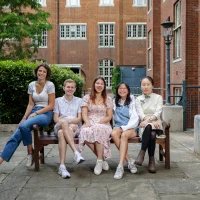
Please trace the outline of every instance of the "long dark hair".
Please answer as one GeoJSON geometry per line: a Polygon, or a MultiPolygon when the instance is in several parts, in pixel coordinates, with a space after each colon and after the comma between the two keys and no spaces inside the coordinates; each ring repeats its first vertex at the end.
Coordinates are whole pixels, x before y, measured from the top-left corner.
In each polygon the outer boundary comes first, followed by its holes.
{"type": "Polygon", "coordinates": [[[96,84],[97,80],[102,80],[104,83],[104,88],[102,92],[103,102],[105,105],[106,103],[107,96],[106,89],[106,83],[103,77],[98,77],[94,79],[92,86],[90,95],[90,99],[91,99],[93,103],[95,103],[96,93],[95,86],[95,82],[96,84]]]}
{"type": "Polygon", "coordinates": [[[118,90],[121,85],[125,85],[126,89],[127,87],[128,93],[126,99],[124,103],[124,105],[129,105],[131,101],[130,92],[130,88],[126,83],[122,82],[121,83],[117,85],[116,90],[116,92],[115,103],[117,107],[121,106],[119,105],[119,101],[121,98],[119,94],[118,95],[118,90]]]}

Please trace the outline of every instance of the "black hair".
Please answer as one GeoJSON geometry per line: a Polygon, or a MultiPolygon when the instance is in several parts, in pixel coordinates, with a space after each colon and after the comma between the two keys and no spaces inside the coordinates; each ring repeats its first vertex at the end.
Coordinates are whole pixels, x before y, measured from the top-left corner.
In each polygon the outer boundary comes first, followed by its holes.
{"type": "Polygon", "coordinates": [[[154,86],[154,82],[152,77],[148,76],[147,76],[143,78],[142,77],[141,83],[142,81],[142,80],[147,79],[151,82],[152,86],[154,86]]]}
{"type": "Polygon", "coordinates": [[[122,82],[118,84],[116,88],[116,92],[115,103],[117,107],[121,106],[119,105],[119,101],[121,98],[119,94],[118,95],[118,90],[121,85],[124,84],[126,87],[128,91],[128,93],[126,99],[124,103],[124,105],[129,105],[131,101],[130,92],[130,88],[126,83],[122,82]]]}

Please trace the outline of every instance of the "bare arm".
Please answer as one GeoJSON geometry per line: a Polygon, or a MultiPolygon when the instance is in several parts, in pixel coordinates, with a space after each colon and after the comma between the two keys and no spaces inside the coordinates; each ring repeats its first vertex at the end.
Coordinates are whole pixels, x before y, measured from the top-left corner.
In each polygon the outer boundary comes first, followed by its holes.
{"type": "Polygon", "coordinates": [[[24,115],[22,119],[22,120],[26,120],[29,116],[34,106],[35,105],[31,95],[29,95],[29,101],[24,115]]]}
{"type": "Polygon", "coordinates": [[[105,117],[101,119],[99,123],[103,123],[102,124],[110,122],[112,118],[113,114],[113,112],[111,108],[108,108],[106,112],[106,116],[105,117]]]}
{"type": "Polygon", "coordinates": [[[85,126],[90,126],[90,124],[88,116],[88,107],[84,106],[82,108],[82,118],[84,122],[85,126]]]}

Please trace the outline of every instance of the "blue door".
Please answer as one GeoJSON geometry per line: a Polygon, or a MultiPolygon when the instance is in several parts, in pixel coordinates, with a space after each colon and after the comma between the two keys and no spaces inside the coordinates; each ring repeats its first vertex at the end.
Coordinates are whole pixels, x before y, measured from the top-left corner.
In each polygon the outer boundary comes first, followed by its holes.
{"type": "Polygon", "coordinates": [[[140,83],[142,78],[146,76],[146,70],[145,66],[140,67],[134,66],[131,66],[127,67],[120,67],[121,75],[121,81],[127,83],[130,87],[132,95],[133,94],[137,96],[137,95],[141,94],[140,83]]]}

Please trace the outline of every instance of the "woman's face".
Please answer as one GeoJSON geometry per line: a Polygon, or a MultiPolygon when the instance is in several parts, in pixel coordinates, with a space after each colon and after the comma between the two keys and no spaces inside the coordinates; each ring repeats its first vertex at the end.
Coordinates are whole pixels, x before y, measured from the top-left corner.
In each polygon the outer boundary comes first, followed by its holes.
{"type": "Polygon", "coordinates": [[[38,80],[46,80],[47,74],[47,70],[42,66],[38,68],[37,75],[38,80]]]}
{"type": "Polygon", "coordinates": [[[121,84],[118,89],[118,94],[121,98],[126,99],[126,98],[128,94],[128,90],[125,84],[121,84]]]}
{"type": "Polygon", "coordinates": [[[152,93],[153,86],[151,82],[152,81],[150,81],[146,78],[144,78],[141,83],[141,87],[143,94],[148,95],[152,93]]]}
{"type": "Polygon", "coordinates": [[[104,80],[98,79],[95,83],[95,91],[98,93],[102,93],[103,89],[104,91],[105,86],[104,82],[102,81],[104,80]]]}

